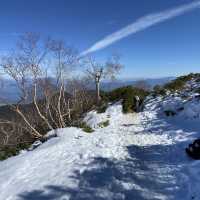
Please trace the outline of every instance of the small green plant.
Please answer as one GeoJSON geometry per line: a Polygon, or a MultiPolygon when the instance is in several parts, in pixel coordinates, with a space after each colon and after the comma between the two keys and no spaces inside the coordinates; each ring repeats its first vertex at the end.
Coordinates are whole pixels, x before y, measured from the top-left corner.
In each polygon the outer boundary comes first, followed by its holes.
{"type": "Polygon", "coordinates": [[[99,106],[97,108],[97,113],[104,113],[106,110],[108,106],[108,104],[109,103],[105,102],[103,103],[99,106]]]}
{"type": "Polygon", "coordinates": [[[95,131],[91,128],[92,127],[87,126],[82,129],[84,132],[91,133],[95,131]]]}
{"type": "Polygon", "coordinates": [[[164,111],[165,115],[169,117],[169,116],[173,116],[177,114],[173,111],[171,110],[166,110],[164,111]]]}
{"type": "Polygon", "coordinates": [[[94,130],[84,122],[83,122],[79,125],[79,129],[80,128],[85,132],[90,133],[94,132],[94,130]]]}
{"type": "Polygon", "coordinates": [[[77,126],[78,128],[82,128],[82,129],[88,125],[84,122],[79,122],[77,126]]]}
{"type": "Polygon", "coordinates": [[[25,144],[26,143],[22,144],[19,144],[15,146],[6,146],[1,148],[0,151],[0,160],[4,160],[10,157],[18,155],[21,150],[24,150],[29,148],[30,146],[30,144],[25,144]]]}
{"type": "Polygon", "coordinates": [[[163,96],[166,95],[166,91],[162,86],[158,85],[156,85],[153,89],[153,96],[155,97],[159,95],[163,96]]]}
{"type": "Polygon", "coordinates": [[[109,126],[109,120],[106,120],[106,121],[99,123],[98,126],[102,128],[109,126]]]}

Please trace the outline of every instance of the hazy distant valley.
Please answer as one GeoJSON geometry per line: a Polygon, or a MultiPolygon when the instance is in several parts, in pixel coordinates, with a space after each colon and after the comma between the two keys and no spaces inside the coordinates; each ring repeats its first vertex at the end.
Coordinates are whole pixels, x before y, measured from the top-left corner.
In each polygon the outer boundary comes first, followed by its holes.
{"type": "MultiPolygon", "coordinates": [[[[141,79],[143,78],[131,79],[126,79],[110,81],[106,81],[102,82],[101,86],[102,90],[106,91],[110,91],[117,88],[126,86],[130,85],[134,85],[136,83],[140,80],[145,80],[146,83],[152,88],[156,85],[161,85],[165,84],[171,80],[175,79],[173,78],[175,77],[163,77],[161,78],[149,78],[141,79]]],[[[14,80],[3,79],[3,83],[0,92],[1,90],[1,97],[3,97],[8,102],[15,103],[19,96],[19,91],[14,80]]],[[[92,83],[91,86],[88,86],[92,89],[94,89],[94,85],[92,83]]],[[[4,104],[0,99],[0,105],[4,105],[4,104]]]]}

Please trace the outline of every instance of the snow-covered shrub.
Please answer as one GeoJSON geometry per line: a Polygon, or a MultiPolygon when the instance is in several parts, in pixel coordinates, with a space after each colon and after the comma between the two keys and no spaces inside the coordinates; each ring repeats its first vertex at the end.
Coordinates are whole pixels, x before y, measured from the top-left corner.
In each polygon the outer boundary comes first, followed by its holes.
{"type": "Polygon", "coordinates": [[[102,123],[104,126],[108,124],[108,123],[112,125],[116,120],[121,117],[123,113],[122,112],[122,107],[121,102],[116,102],[115,104],[109,105],[110,106],[106,109],[105,113],[97,113],[97,111],[95,110],[88,112],[84,118],[83,121],[84,122],[90,127],[93,129],[97,129],[102,127],[98,126],[100,125],[102,126],[102,123]]]}
{"type": "MultiPolygon", "coordinates": [[[[200,118],[200,96],[198,92],[197,94],[195,89],[188,91],[187,88],[182,90],[178,93],[172,93],[164,98],[162,102],[161,103],[161,110],[168,116],[174,116],[175,114],[184,118],[185,119],[195,119],[200,118]]],[[[189,84],[187,81],[187,85],[189,84]]]]}
{"type": "Polygon", "coordinates": [[[192,81],[193,79],[198,80],[196,79],[200,78],[200,74],[198,73],[194,74],[193,73],[183,76],[181,76],[177,78],[169,83],[165,84],[164,88],[169,90],[172,91],[178,91],[182,90],[186,87],[187,88],[188,83],[189,83],[189,87],[192,87],[193,85],[193,84],[188,82],[192,81]]]}

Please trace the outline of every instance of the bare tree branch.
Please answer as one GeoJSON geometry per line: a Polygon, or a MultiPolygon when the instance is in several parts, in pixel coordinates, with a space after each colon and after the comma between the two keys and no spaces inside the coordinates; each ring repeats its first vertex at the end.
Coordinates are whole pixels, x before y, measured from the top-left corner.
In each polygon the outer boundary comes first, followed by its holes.
{"type": "Polygon", "coordinates": [[[90,57],[87,60],[87,65],[86,74],[94,81],[96,88],[96,100],[98,104],[100,100],[100,82],[104,79],[109,78],[114,79],[117,73],[121,70],[122,66],[119,62],[119,57],[117,56],[113,56],[104,63],[106,64],[101,64],[96,62],[95,60],[90,57]]]}

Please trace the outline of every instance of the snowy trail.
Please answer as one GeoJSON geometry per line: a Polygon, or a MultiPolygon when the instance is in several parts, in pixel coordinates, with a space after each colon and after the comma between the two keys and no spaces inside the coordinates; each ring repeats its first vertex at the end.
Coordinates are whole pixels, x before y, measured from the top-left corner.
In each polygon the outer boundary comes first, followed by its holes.
{"type": "MultiPolygon", "coordinates": [[[[14,157],[0,163],[0,200],[89,200],[127,200],[160,199],[164,200],[173,199],[200,199],[200,195],[198,191],[198,185],[192,185],[192,181],[198,184],[200,171],[195,170],[200,166],[199,162],[194,162],[187,158],[184,152],[184,147],[192,137],[175,126],[170,124],[162,119],[158,119],[157,114],[153,111],[146,111],[140,114],[131,114],[125,115],[121,113],[121,105],[114,105],[104,114],[97,114],[96,119],[110,119],[110,126],[103,128],[96,128],[94,133],[88,134],[77,128],[68,128],[58,130],[59,137],[51,139],[33,151],[14,157]]],[[[96,114],[92,113],[92,122],[95,128],[94,117],[96,114]]]]}

